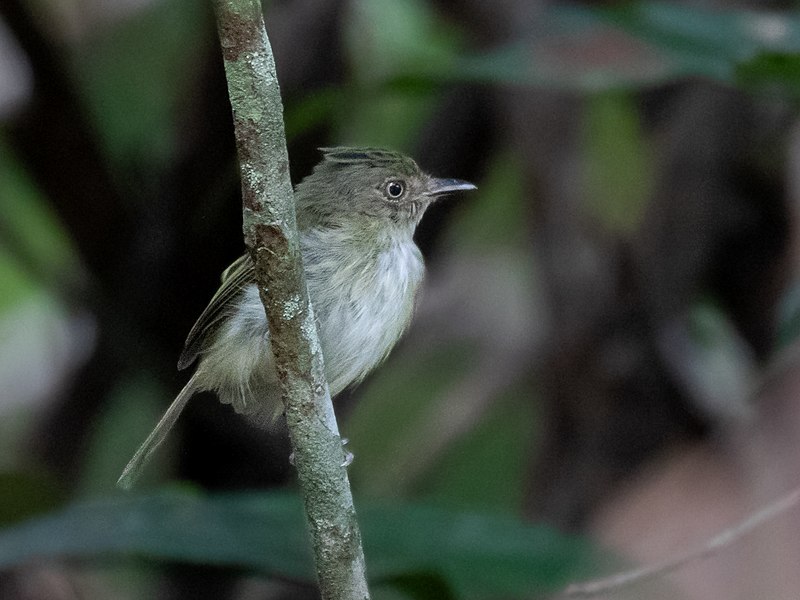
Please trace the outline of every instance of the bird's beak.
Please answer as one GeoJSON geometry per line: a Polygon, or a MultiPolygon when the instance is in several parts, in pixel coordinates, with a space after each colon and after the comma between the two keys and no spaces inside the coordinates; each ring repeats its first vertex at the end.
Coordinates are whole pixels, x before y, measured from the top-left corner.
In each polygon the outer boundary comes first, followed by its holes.
{"type": "Polygon", "coordinates": [[[427,190],[424,194],[426,196],[435,197],[458,191],[465,191],[477,189],[477,187],[473,184],[459,179],[437,178],[431,178],[428,183],[427,190]]]}

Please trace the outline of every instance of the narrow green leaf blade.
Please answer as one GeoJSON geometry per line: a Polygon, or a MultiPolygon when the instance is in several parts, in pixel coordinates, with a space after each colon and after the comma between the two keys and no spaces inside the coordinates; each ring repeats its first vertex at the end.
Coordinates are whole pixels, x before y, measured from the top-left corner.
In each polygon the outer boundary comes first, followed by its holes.
{"type": "MultiPolygon", "coordinates": [[[[243,568],[295,580],[313,581],[313,566],[299,497],[289,493],[243,493],[208,497],[181,490],[144,495],[112,498],[74,505],[48,516],[28,521],[0,532],[0,568],[8,568],[34,560],[84,559],[135,557],[243,568]]],[[[529,597],[552,591],[584,573],[594,553],[585,542],[564,536],[548,528],[527,524],[512,516],[459,512],[430,506],[369,504],[358,507],[370,577],[376,582],[398,580],[424,572],[461,598],[508,597],[529,597]]]]}

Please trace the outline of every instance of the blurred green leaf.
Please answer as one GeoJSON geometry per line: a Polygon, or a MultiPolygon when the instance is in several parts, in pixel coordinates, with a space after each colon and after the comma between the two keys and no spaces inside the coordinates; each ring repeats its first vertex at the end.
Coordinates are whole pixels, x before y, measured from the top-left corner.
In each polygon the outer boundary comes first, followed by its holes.
{"type": "MultiPolygon", "coordinates": [[[[105,410],[96,420],[81,471],[81,480],[78,492],[80,496],[88,497],[116,491],[115,482],[135,451],[151,431],[163,412],[165,404],[170,400],[171,395],[148,374],[143,373],[135,377],[123,379],[110,394],[105,410]]],[[[175,435],[166,440],[162,449],[152,457],[152,462],[144,472],[139,483],[145,485],[159,477],[165,470],[164,463],[169,463],[174,453],[169,451],[175,442],[175,435]]]]}
{"type": "Polygon", "coordinates": [[[753,60],[759,53],[779,51],[792,52],[800,51],[800,16],[793,12],[761,12],[746,10],[721,10],[705,9],[674,3],[652,2],[627,2],[599,8],[593,11],[597,17],[615,25],[659,48],[673,59],[676,71],[686,74],[707,76],[732,81],[737,63],[753,60]]]}
{"type": "Polygon", "coordinates": [[[455,28],[439,19],[429,3],[418,0],[357,0],[352,2],[349,17],[346,21],[345,42],[356,81],[363,85],[386,82],[404,74],[428,73],[438,74],[449,70],[455,59],[460,42],[460,36],[455,28]]]}
{"type": "MultiPolygon", "coordinates": [[[[367,89],[355,88],[347,90],[348,110],[337,118],[334,137],[344,143],[356,145],[372,145],[400,149],[411,147],[419,131],[435,109],[438,98],[428,89],[418,92],[406,89],[400,89],[396,86],[388,86],[378,89],[367,89]]],[[[412,81],[411,86],[418,85],[412,81]]]]}
{"type": "Polygon", "coordinates": [[[752,414],[751,400],[758,376],[758,365],[751,349],[726,312],[716,301],[709,297],[696,301],[691,307],[687,315],[688,340],[684,341],[679,334],[670,338],[670,343],[682,360],[679,370],[683,384],[690,386],[691,397],[710,414],[714,415],[718,421],[724,417],[741,421],[752,414]]]}
{"type": "Polygon", "coordinates": [[[460,37],[454,27],[440,19],[429,3],[418,0],[359,0],[351,3],[343,35],[352,80],[343,91],[347,110],[340,113],[336,121],[334,137],[344,143],[378,145],[402,149],[412,146],[420,129],[435,109],[439,98],[435,93],[438,85],[432,85],[431,80],[448,71],[458,55],[460,37]],[[428,79],[420,74],[430,74],[428,79]]]}
{"type": "Polygon", "coordinates": [[[313,91],[307,94],[300,100],[292,104],[286,104],[284,114],[286,137],[290,140],[313,128],[332,121],[344,102],[342,91],[338,88],[331,87],[313,91]]]}
{"type": "Polygon", "coordinates": [[[465,509],[490,509],[496,512],[506,511],[510,514],[515,513],[523,503],[530,454],[536,429],[535,403],[528,388],[522,390],[519,386],[494,399],[490,408],[473,430],[456,442],[427,474],[418,491],[421,496],[442,506],[465,509]]]}
{"type": "Polygon", "coordinates": [[[603,6],[560,6],[554,10],[553,18],[581,18],[588,30],[573,31],[573,35],[597,35],[603,40],[602,27],[610,26],[644,44],[614,43],[619,40],[611,36],[610,45],[597,47],[597,74],[607,74],[606,88],[626,84],[654,83],[684,77],[701,76],[732,84],[737,83],[737,70],[740,65],[749,63],[761,54],[779,52],[793,53],[800,51],[800,17],[794,12],[762,12],[742,10],[712,10],[674,3],[652,2],[626,2],[603,6]]]}
{"type": "Polygon", "coordinates": [[[378,582],[378,585],[385,585],[402,592],[404,598],[412,598],[415,600],[456,600],[457,596],[455,596],[445,580],[440,575],[433,573],[410,573],[392,577],[378,582]]]}
{"type": "Polygon", "coordinates": [[[473,350],[463,345],[446,344],[426,352],[416,353],[397,352],[388,364],[371,377],[346,425],[347,435],[358,443],[353,446],[353,452],[362,458],[357,459],[350,468],[351,479],[355,488],[370,495],[402,495],[408,491],[409,477],[407,469],[415,466],[408,461],[408,455],[413,456],[424,445],[419,440],[419,421],[428,418],[431,399],[441,393],[466,373],[472,363],[473,350]]]}
{"type": "Polygon", "coordinates": [[[43,283],[63,283],[77,272],[77,258],[69,239],[44,198],[9,146],[0,136],[0,212],[3,216],[0,225],[0,279],[3,283],[0,295],[0,313],[33,292],[43,283]]]}
{"type": "Polygon", "coordinates": [[[446,233],[446,246],[469,251],[483,251],[492,246],[524,243],[528,234],[528,211],[523,186],[522,169],[518,158],[513,152],[501,152],[492,161],[484,178],[480,183],[478,192],[460,200],[462,204],[456,210],[456,214],[446,233]]]}
{"type": "Polygon", "coordinates": [[[752,60],[738,64],[736,74],[739,82],[746,87],[759,89],[766,88],[773,88],[779,84],[786,86],[792,93],[796,94],[800,93],[800,53],[766,52],[755,56],[752,60]]]}
{"type": "Polygon", "coordinates": [[[189,0],[165,0],[154,3],[111,28],[102,30],[102,35],[88,41],[74,58],[74,67],[98,134],[112,163],[133,163],[143,168],[154,168],[167,161],[175,150],[176,136],[182,110],[186,108],[190,89],[205,57],[206,47],[215,41],[210,24],[211,11],[206,3],[189,0]]]}
{"type": "Polygon", "coordinates": [[[0,295],[0,315],[5,313],[27,298],[31,297],[38,288],[28,272],[27,274],[18,260],[2,242],[0,242],[0,279],[3,283],[0,295]]]}
{"type": "Polygon", "coordinates": [[[643,137],[639,124],[639,112],[630,95],[618,92],[606,92],[589,97],[585,120],[584,136],[588,169],[588,204],[594,215],[606,229],[622,233],[636,231],[649,198],[651,179],[651,164],[647,144],[643,137]]]}
{"type": "MultiPolygon", "coordinates": [[[[0,568],[8,568],[32,560],[75,558],[87,559],[132,556],[204,564],[236,566],[287,578],[312,581],[313,570],[301,503],[297,495],[286,493],[244,493],[206,497],[184,491],[174,491],[83,503],[0,532],[0,568]]],[[[461,598],[512,597],[531,598],[557,588],[583,573],[594,553],[586,543],[560,534],[548,528],[528,524],[510,516],[457,512],[420,505],[358,504],[370,577],[378,582],[419,573],[431,574],[461,598]]]]}
{"type": "Polygon", "coordinates": [[[32,472],[0,472],[0,527],[5,526],[25,520],[39,514],[54,510],[66,500],[64,490],[58,487],[53,479],[42,474],[32,472]]]}
{"type": "Polygon", "coordinates": [[[313,575],[304,529],[302,507],[297,498],[288,495],[260,496],[255,494],[210,498],[184,491],[172,491],[150,495],[118,497],[73,505],[59,512],[4,531],[0,536],[0,568],[10,567],[34,558],[87,558],[132,555],[148,558],[218,565],[232,565],[284,574],[291,578],[310,579],[313,575]]]}
{"type": "Polygon", "coordinates": [[[373,83],[404,77],[423,79],[438,84],[463,81],[523,85],[536,85],[594,91],[624,88],[633,89],[688,77],[705,77],[733,85],[750,84],[786,86],[789,91],[797,91],[797,71],[794,58],[800,51],[800,14],[795,12],[757,11],[736,9],[714,10],[676,3],[656,2],[626,2],[607,4],[552,4],[537,15],[535,36],[519,39],[486,52],[468,54],[460,51],[459,38],[451,32],[453,42],[443,43],[442,29],[429,26],[429,19],[419,17],[420,11],[397,8],[398,13],[410,12],[415,18],[382,16],[384,2],[364,13],[369,17],[357,22],[358,43],[351,46],[361,61],[374,60],[374,64],[364,70],[373,83]],[[396,37],[376,34],[390,30],[402,32],[396,37]],[[407,43],[413,32],[416,36],[414,44],[407,43]]]}

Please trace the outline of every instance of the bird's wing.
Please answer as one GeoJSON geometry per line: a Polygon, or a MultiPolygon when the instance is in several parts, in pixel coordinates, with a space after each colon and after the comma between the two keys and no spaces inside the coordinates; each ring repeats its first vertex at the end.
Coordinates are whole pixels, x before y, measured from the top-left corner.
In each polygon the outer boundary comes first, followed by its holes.
{"type": "Polygon", "coordinates": [[[254,268],[250,255],[246,254],[235,261],[223,272],[221,285],[188,334],[183,351],[178,362],[178,368],[183,369],[192,364],[202,351],[210,336],[218,327],[223,318],[227,315],[232,300],[250,283],[254,280],[254,268]]]}

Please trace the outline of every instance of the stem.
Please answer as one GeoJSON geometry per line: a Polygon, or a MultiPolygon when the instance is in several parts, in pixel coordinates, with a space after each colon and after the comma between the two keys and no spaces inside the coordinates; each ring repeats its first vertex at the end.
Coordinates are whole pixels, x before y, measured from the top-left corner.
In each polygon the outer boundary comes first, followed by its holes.
{"type": "Polygon", "coordinates": [[[368,600],[363,550],[345,464],[345,457],[329,393],[313,310],[309,300],[302,264],[288,164],[281,99],[274,62],[258,0],[213,0],[232,108],[242,184],[244,232],[245,242],[255,263],[255,275],[270,327],[270,340],[283,392],[287,421],[314,551],[322,599],[368,600]]]}
{"type": "Polygon", "coordinates": [[[574,597],[592,597],[617,591],[622,588],[652,577],[665,575],[686,565],[711,556],[747,535],[767,521],[782,515],[800,504],[800,486],[779,499],[757,510],[735,525],[724,530],[694,549],[663,561],[631,570],[618,573],[611,576],[581,583],[573,583],[565,589],[562,595],[574,597]]]}

